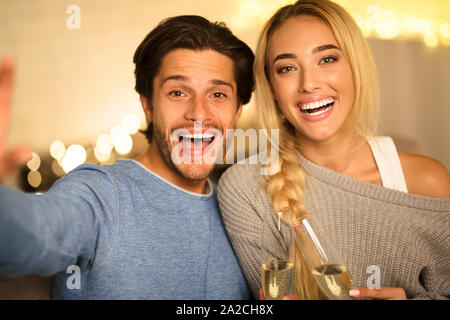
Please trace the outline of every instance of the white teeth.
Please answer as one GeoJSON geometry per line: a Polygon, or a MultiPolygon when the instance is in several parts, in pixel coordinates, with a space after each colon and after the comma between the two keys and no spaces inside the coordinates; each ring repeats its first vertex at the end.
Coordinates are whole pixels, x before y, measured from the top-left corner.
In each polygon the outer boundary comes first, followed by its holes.
{"type": "Polygon", "coordinates": [[[206,134],[183,134],[179,136],[183,138],[183,140],[189,140],[193,139],[196,140],[200,140],[211,141],[214,136],[215,135],[208,133],[204,133],[206,134]]]}
{"type": "Polygon", "coordinates": [[[308,115],[312,115],[316,116],[314,115],[319,115],[328,111],[331,107],[330,105],[329,107],[327,107],[324,109],[316,112],[310,113],[308,113],[308,115]]]}
{"type": "Polygon", "coordinates": [[[321,107],[330,103],[334,102],[334,100],[333,98],[330,98],[320,101],[313,102],[305,104],[302,105],[301,108],[302,111],[314,109],[321,107]]]}

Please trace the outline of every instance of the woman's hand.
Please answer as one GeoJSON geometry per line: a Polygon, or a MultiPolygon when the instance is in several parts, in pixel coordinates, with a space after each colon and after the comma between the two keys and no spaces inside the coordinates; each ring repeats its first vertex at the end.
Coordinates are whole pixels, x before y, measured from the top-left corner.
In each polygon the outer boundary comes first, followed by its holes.
{"type": "MultiPolygon", "coordinates": [[[[294,294],[290,294],[290,295],[285,296],[279,299],[282,300],[301,300],[303,299],[299,296],[294,294]]],[[[261,300],[265,300],[264,294],[262,288],[260,288],[259,295],[259,299],[261,300]]]]}
{"type": "Polygon", "coordinates": [[[4,59],[1,64],[0,71],[0,182],[3,180],[16,169],[25,164],[30,158],[31,152],[28,147],[20,147],[10,150],[6,150],[6,144],[9,121],[10,102],[12,94],[13,84],[14,65],[12,61],[8,59],[4,59]]]}
{"type": "Polygon", "coordinates": [[[352,297],[357,298],[372,298],[386,300],[407,300],[405,292],[403,288],[391,287],[382,287],[378,289],[372,289],[365,287],[356,287],[352,289],[349,292],[352,297]]]}

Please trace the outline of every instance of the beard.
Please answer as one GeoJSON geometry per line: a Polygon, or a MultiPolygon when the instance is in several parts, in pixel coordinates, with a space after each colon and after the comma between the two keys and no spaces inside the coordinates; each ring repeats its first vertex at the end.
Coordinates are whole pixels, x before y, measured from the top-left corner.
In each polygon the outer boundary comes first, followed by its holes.
{"type": "Polygon", "coordinates": [[[207,179],[215,167],[215,163],[213,164],[207,164],[203,163],[199,164],[183,164],[185,163],[176,164],[173,162],[172,157],[173,146],[170,137],[166,135],[162,129],[155,123],[153,123],[153,138],[165,163],[173,170],[188,180],[195,181],[199,181],[207,179]]]}

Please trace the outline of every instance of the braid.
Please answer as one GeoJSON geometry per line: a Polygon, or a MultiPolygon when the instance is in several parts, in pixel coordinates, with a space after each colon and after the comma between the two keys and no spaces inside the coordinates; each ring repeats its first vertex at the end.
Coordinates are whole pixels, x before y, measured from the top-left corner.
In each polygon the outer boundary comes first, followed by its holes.
{"type": "MultiPolygon", "coordinates": [[[[298,162],[294,140],[285,138],[280,140],[279,172],[270,176],[266,176],[267,182],[267,191],[272,200],[272,205],[274,212],[279,212],[288,207],[292,210],[295,221],[299,221],[306,217],[306,209],[303,202],[304,195],[303,191],[305,184],[305,175],[298,162]]],[[[294,265],[295,263],[293,288],[295,293],[306,299],[326,299],[326,297],[322,292],[315,281],[307,265],[299,248],[295,245],[295,252],[294,265]]]]}

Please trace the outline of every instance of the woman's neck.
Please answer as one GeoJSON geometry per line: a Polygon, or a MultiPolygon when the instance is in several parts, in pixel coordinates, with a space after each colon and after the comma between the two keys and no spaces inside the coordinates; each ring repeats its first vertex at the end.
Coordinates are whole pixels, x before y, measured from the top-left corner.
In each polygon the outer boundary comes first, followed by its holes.
{"type": "Polygon", "coordinates": [[[353,167],[359,163],[360,164],[361,157],[367,156],[365,148],[368,148],[364,138],[360,136],[353,130],[342,134],[333,136],[329,139],[322,141],[316,141],[310,140],[299,134],[297,134],[297,139],[299,143],[300,151],[305,158],[321,166],[337,172],[348,175],[352,172],[355,171],[353,167]]]}

